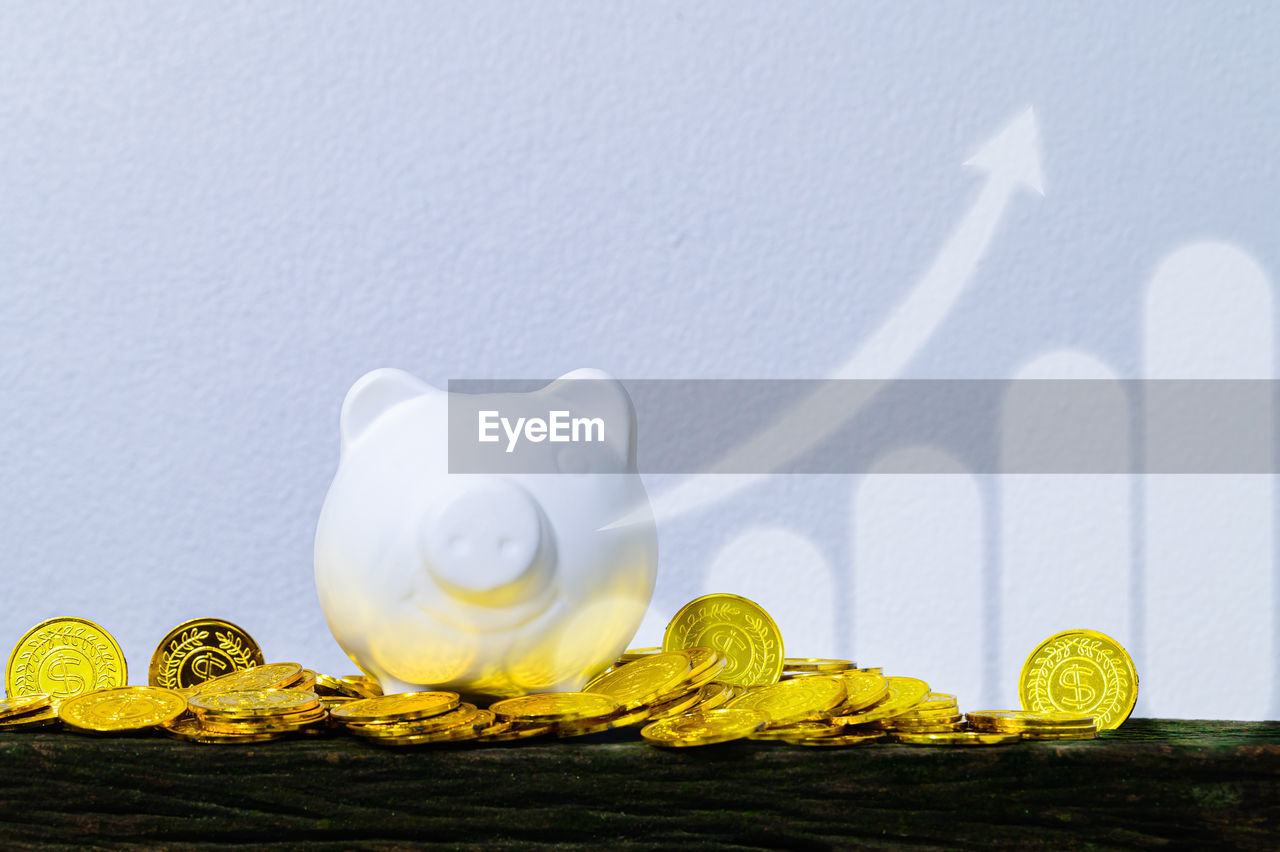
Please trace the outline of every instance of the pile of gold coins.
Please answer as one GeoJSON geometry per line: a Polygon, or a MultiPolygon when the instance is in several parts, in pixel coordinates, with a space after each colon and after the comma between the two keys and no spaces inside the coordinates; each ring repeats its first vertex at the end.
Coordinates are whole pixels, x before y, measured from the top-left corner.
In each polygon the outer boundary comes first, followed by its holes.
{"type": "Polygon", "coordinates": [[[107,631],[81,618],[59,618],[40,623],[21,638],[9,659],[5,680],[8,698],[0,702],[0,732],[60,728],[86,734],[159,732],[180,740],[211,744],[257,743],[290,737],[348,735],[382,746],[507,743],[555,737],[563,740],[631,728],[647,743],[664,747],[701,746],[746,739],[806,747],[846,747],[869,743],[896,743],[915,746],[1000,745],[1031,740],[1086,740],[1122,725],[1136,703],[1138,680],[1130,655],[1109,636],[1089,630],[1063,631],[1044,640],[1031,652],[1018,678],[1022,709],[961,712],[957,696],[934,691],[923,679],[895,676],[845,660],[786,657],[780,632],[770,615],[749,599],[716,593],[689,602],[668,624],[662,647],[631,649],[577,692],[541,693],[502,699],[484,708],[449,690],[383,695],[377,681],[366,675],[332,677],[291,662],[268,663],[249,633],[224,619],[195,619],[175,627],[159,644],[151,661],[147,686],[128,686],[124,654],[107,631]]]}

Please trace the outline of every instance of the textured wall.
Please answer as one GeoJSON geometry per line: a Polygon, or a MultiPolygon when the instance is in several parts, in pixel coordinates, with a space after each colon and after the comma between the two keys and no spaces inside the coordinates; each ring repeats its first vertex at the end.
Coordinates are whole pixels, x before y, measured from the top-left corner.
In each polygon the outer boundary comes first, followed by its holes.
{"type": "MultiPolygon", "coordinates": [[[[197,614],[224,615],[252,630],[271,657],[349,671],[318,610],[309,567],[315,519],[337,459],[336,411],[349,384],[374,366],[398,365],[441,385],[452,377],[544,377],[591,365],[625,378],[829,376],[889,318],[975,200],[983,177],[959,164],[1023,105],[1034,105],[1043,142],[1046,197],[1014,196],[976,274],[903,373],[910,376],[1007,377],[1055,350],[1077,367],[1126,377],[1171,371],[1168,340],[1187,341],[1191,364],[1272,375],[1270,288],[1280,267],[1280,99],[1275,5],[904,3],[768,4],[643,4],[12,4],[0,14],[0,447],[4,644],[42,617],[73,613],[99,620],[121,638],[139,681],[154,643],[171,624],[197,614]],[[1212,274],[1186,285],[1207,297],[1159,301],[1147,285],[1162,257],[1204,238],[1232,243],[1263,272],[1242,296],[1212,274]],[[1260,342],[1242,355],[1217,351],[1243,315],[1260,342]]],[[[1201,553],[1148,542],[1147,513],[1166,503],[1128,485],[1100,517],[1095,492],[1060,494],[1024,524],[998,482],[956,474],[935,487],[865,492],[853,477],[782,477],[661,525],[662,572],[647,639],[680,603],[710,586],[749,589],[776,610],[795,652],[847,654],[906,673],[945,650],[949,668],[930,676],[966,703],[1009,702],[1020,659],[1008,638],[1066,628],[1052,611],[1019,623],[1017,576],[1052,578],[1066,555],[1099,560],[1073,594],[1073,614],[1096,599],[1138,655],[1151,714],[1273,715],[1275,602],[1271,485],[1214,493],[1229,525],[1241,500],[1260,521],[1201,553]],[[1184,664],[1222,667],[1243,690],[1175,686],[1184,664]],[[1203,646],[1234,622],[1255,651],[1238,658],[1203,646]],[[1175,643],[1180,621],[1200,632],[1175,643]]],[[[1195,483],[1175,507],[1198,502],[1195,483]]]]}

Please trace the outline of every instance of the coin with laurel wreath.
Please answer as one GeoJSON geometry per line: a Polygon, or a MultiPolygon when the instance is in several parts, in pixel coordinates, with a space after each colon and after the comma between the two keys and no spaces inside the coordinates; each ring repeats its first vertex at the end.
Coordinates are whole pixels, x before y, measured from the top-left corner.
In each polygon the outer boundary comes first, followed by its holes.
{"type": "Polygon", "coordinates": [[[772,617],[755,602],[737,595],[718,593],[696,598],[680,609],[668,624],[663,639],[663,650],[669,652],[696,646],[709,646],[727,658],[727,664],[716,678],[726,682],[753,685],[771,684],[778,681],[782,673],[785,660],[782,635],[772,617]]]}
{"type": "Polygon", "coordinates": [[[1094,630],[1074,629],[1054,634],[1037,645],[1024,663],[1019,679],[1019,693],[1023,709],[1037,711],[1059,711],[1093,716],[1099,730],[1115,729],[1123,723],[1134,709],[1138,693],[1138,676],[1133,660],[1124,648],[1112,637],[1094,630]]]}
{"type": "Polygon", "coordinates": [[[151,657],[147,681],[152,685],[175,689],[189,688],[219,677],[263,665],[264,657],[259,645],[246,630],[228,621],[214,618],[196,618],[175,626],[160,642],[151,657]]]}
{"type": "Polygon", "coordinates": [[[54,703],[97,689],[121,686],[127,683],[127,667],[122,649],[113,636],[99,625],[86,619],[74,617],[57,617],[38,623],[23,635],[11,653],[6,671],[5,686],[8,695],[48,694],[54,703]]]}

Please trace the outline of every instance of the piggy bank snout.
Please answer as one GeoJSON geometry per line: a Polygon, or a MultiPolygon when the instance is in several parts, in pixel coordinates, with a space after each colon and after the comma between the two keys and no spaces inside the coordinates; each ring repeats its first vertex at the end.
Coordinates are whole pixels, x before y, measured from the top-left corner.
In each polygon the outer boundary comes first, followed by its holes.
{"type": "Polygon", "coordinates": [[[442,589],[452,596],[475,604],[501,606],[520,600],[538,587],[545,571],[547,540],[540,509],[529,493],[514,484],[494,479],[475,483],[450,497],[421,530],[425,567],[442,589]]]}

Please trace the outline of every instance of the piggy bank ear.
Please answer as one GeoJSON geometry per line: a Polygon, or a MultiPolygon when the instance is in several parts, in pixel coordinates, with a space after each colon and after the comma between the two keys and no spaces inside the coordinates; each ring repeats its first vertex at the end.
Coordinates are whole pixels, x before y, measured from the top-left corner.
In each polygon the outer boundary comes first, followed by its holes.
{"type": "MultiPolygon", "coordinates": [[[[611,463],[606,467],[615,467],[619,470],[634,470],[636,462],[636,429],[634,405],[621,382],[601,370],[584,368],[567,373],[537,393],[551,398],[574,415],[582,414],[601,419],[604,424],[603,450],[611,463]]],[[[585,457],[574,462],[571,458],[575,445],[570,444],[565,459],[570,469],[584,464],[587,469],[596,468],[585,457]]],[[[576,447],[585,452],[589,446],[601,446],[581,444],[576,447]]]]}
{"type": "Polygon", "coordinates": [[[397,404],[435,390],[430,386],[408,373],[394,368],[381,368],[368,373],[355,382],[345,397],[340,415],[340,430],[342,445],[345,448],[356,440],[381,416],[397,404]]]}

